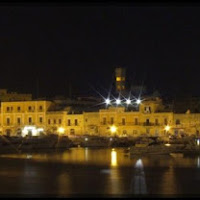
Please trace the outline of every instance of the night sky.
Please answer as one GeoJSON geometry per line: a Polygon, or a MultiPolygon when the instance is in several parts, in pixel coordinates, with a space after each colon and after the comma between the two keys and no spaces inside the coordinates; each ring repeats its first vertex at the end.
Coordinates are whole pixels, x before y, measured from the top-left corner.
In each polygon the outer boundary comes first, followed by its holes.
{"type": "Polygon", "coordinates": [[[132,6],[109,5],[99,6],[86,5],[84,6],[73,5],[49,6],[0,6],[0,65],[1,69],[0,88],[6,88],[11,91],[26,92],[36,95],[38,90],[39,96],[69,95],[69,84],[74,94],[84,94],[95,93],[92,87],[100,92],[108,89],[113,81],[114,71],[115,67],[121,66],[126,68],[128,77],[133,85],[144,84],[151,90],[157,89],[164,95],[169,95],[173,96],[180,95],[200,95],[200,7],[188,7],[132,6]]]}

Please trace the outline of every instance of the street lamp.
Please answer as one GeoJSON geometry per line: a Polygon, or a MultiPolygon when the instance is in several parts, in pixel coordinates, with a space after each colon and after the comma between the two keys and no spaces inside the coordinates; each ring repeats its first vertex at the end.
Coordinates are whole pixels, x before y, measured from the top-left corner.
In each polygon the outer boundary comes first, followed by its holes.
{"type": "Polygon", "coordinates": [[[121,100],[119,99],[118,100],[117,98],[116,103],[118,106],[121,102],[121,100]]]}
{"type": "Polygon", "coordinates": [[[141,102],[140,98],[139,100],[138,98],[136,101],[136,105],[137,103],[139,105],[141,102]]]}
{"type": "Polygon", "coordinates": [[[110,99],[106,99],[105,102],[108,106],[110,103],[110,99]]]}
{"type": "Polygon", "coordinates": [[[126,102],[127,105],[131,104],[131,100],[129,99],[127,99],[126,102]]]}
{"type": "Polygon", "coordinates": [[[116,133],[117,129],[118,128],[114,125],[110,127],[110,129],[111,133],[116,133]]]}

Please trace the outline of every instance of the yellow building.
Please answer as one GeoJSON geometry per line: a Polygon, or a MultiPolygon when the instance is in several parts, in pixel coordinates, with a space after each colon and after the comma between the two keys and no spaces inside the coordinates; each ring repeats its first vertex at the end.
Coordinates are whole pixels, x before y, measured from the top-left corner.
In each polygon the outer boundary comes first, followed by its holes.
{"type": "Polygon", "coordinates": [[[52,108],[53,103],[49,101],[27,101],[5,102],[1,102],[0,125],[0,130],[1,134],[14,135],[20,135],[24,136],[29,134],[34,135],[41,133],[41,132],[46,134],[51,133],[64,134],[70,136],[87,134],[91,135],[110,136],[114,135],[123,136],[131,136],[135,137],[143,135],[150,136],[161,136],[176,135],[180,136],[186,134],[190,135],[197,134],[198,136],[200,129],[200,114],[188,112],[184,114],[178,114],[170,111],[166,111],[162,103],[161,99],[156,98],[143,101],[135,111],[128,111],[122,106],[113,107],[111,106],[107,108],[98,110],[100,112],[84,112],[81,114],[69,114],[67,110],[64,109],[59,111],[52,108]]]}
{"type": "Polygon", "coordinates": [[[47,101],[21,101],[17,102],[2,102],[1,105],[1,131],[4,135],[4,133],[8,135],[20,135],[22,131],[25,126],[30,126],[30,127],[34,126],[40,128],[46,129],[46,113],[48,109],[51,104],[51,102],[47,101]]]}

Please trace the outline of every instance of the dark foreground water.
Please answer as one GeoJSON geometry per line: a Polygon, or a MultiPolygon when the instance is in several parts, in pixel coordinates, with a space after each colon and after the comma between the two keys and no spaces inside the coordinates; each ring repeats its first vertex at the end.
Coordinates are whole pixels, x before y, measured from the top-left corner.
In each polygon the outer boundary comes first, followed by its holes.
{"type": "Polygon", "coordinates": [[[155,156],[131,157],[125,155],[122,148],[108,149],[73,148],[59,153],[15,154],[0,155],[0,197],[127,197],[144,195],[158,197],[175,197],[200,196],[200,156],[194,156],[179,158],[174,158],[170,156],[155,156]]]}

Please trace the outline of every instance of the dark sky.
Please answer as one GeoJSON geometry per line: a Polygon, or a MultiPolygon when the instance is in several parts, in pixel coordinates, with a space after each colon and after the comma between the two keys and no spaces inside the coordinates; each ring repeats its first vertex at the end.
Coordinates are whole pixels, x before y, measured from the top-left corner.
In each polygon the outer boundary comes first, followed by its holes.
{"type": "Polygon", "coordinates": [[[91,6],[86,4],[85,6],[38,6],[0,6],[0,65],[1,69],[0,88],[7,88],[12,91],[25,92],[29,92],[36,95],[37,83],[38,82],[39,96],[60,95],[68,95],[69,91],[69,82],[72,86],[72,92],[77,93],[83,93],[91,92],[91,86],[100,91],[109,88],[114,74],[115,67],[120,66],[125,67],[129,78],[133,84],[139,84],[143,83],[150,89],[154,88],[159,90],[165,95],[174,95],[185,94],[200,95],[200,7],[188,7],[130,6],[116,6],[112,5],[96,6],[91,6]]]}

